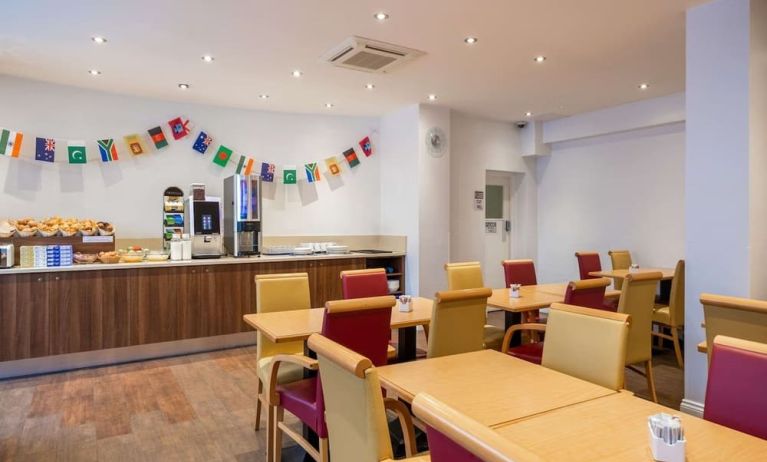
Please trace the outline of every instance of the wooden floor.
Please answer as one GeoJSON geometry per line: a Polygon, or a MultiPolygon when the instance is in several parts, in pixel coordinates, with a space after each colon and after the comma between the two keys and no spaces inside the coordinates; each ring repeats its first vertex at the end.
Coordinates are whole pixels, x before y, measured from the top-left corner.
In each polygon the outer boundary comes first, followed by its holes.
{"type": "MultiPolygon", "coordinates": [[[[0,461],[263,461],[265,430],[255,433],[253,429],[255,410],[255,348],[239,348],[215,352],[20,379],[0,381],[0,461]]],[[[657,356],[655,371],[659,396],[663,404],[678,408],[683,392],[683,373],[673,363],[673,354],[665,353],[657,356]]],[[[626,387],[643,397],[647,393],[645,379],[628,370],[626,387]]],[[[425,345],[421,333],[418,344],[425,345]]],[[[493,322],[499,322],[495,315],[490,315],[493,322]]]]}

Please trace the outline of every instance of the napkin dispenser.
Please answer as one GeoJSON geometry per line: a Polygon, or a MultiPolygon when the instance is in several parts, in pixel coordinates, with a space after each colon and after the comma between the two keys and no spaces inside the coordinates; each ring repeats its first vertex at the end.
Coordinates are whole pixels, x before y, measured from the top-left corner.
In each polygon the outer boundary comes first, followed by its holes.
{"type": "Polygon", "coordinates": [[[649,441],[653,459],[658,462],[685,462],[686,440],[680,419],[678,417],[669,415],[664,413],[660,413],[649,417],[648,422],[649,441]]]}
{"type": "Polygon", "coordinates": [[[4,244],[0,246],[0,269],[5,268],[12,268],[15,264],[14,256],[15,249],[13,244],[4,244]]]}

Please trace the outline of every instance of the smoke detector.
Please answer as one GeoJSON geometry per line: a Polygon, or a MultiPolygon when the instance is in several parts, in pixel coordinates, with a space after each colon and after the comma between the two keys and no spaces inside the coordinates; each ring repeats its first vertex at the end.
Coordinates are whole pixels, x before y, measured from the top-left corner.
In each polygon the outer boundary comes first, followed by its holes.
{"type": "Polygon", "coordinates": [[[385,73],[396,67],[425,54],[421,51],[383,42],[376,41],[361,37],[353,36],[346,39],[323,56],[323,60],[336,66],[361,71],[375,73],[385,73]]]}

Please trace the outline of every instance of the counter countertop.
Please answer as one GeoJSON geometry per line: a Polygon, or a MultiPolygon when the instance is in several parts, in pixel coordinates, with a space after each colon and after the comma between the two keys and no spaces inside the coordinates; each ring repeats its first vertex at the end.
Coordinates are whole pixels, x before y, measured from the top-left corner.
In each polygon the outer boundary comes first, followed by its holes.
{"type": "Polygon", "coordinates": [[[228,256],[215,259],[199,259],[184,261],[172,261],[152,262],[105,264],[100,263],[88,264],[75,264],[71,266],[30,268],[17,266],[6,269],[0,269],[0,276],[8,274],[17,274],[78,271],[111,270],[138,269],[214,265],[241,264],[251,264],[292,261],[310,261],[357,258],[376,258],[399,257],[404,256],[405,252],[397,252],[378,254],[352,253],[347,254],[327,255],[326,254],[306,255],[265,255],[253,257],[243,257],[237,258],[228,256]]]}

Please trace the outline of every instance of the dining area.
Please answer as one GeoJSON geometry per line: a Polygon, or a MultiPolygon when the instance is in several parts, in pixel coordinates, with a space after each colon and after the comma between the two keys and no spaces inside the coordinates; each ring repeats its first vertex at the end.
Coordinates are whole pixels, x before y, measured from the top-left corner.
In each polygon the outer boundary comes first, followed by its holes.
{"type": "Polygon", "coordinates": [[[713,356],[705,414],[700,418],[660,404],[653,371],[653,357],[665,357],[665,367],[684,369],[685,262],[681,259],[674,268],[644,268],[633,262],[629,250],[610,250],[611,269],[602,269],[598,252],[575,252],[578,275],[570,281],[539,283],[533,259],[502,260],[492,271],[503,272],[506,287],[485,287],[480,262],[453,262],[444,264],[444,288],[432,297],[387,296],[385,269],[375,268],[339,272],[344,300],[328,300],[324,307],[310,307],[308,277],[299,273],[256,276],[257,312],[242,317],[257,333],[258,400],[254,414],[256,432],[266,432],[266,460],[381,461],[399,459],[419,461],[630,460],[686,460],[757,459],[767,446],[764,422],[755,415],[766,408],[752,377],[765,373],[767,346],[738,337],[739,329],[717,331],[711,341],[713,356]],[[684,432],[671,440],[648,435],[648,418],[661,415],[672,419],[684,432]],[[640,380],[647,383],[640,394],[626,389],[640,380]]]}

